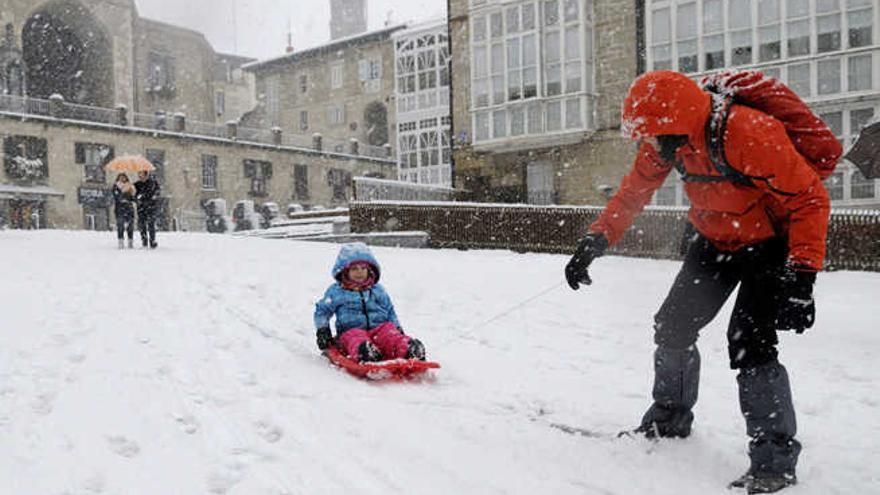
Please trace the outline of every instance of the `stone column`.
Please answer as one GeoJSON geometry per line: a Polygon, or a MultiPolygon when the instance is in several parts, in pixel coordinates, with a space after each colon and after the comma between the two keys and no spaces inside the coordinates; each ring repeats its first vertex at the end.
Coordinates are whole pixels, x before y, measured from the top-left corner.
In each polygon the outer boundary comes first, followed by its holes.
{"type": "Polygon", "coordinates": [[[52,117],[59,118],[64,118],[64,105],[65,101],[63,97],[59,94],[52,94],[49,98],[49,112],[52,117]]]}
{"type": "Polygon", "coordinates": [[[125,104],[120,104],[115,107],[116,111],[116,124],[120,126],[128,126],[128,118],[127,116],[128,112],[128,108],[125,104]]]}

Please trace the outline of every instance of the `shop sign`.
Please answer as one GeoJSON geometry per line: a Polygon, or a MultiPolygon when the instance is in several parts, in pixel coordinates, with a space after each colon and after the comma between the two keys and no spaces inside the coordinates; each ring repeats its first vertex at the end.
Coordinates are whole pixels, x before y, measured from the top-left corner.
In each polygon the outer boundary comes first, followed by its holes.
{"type": "Polygon", "coordinates": [[[106,189],[98,187],[80,187],[78,190],[78,202],[83,205],[94,207],[109,207],[111,202],[110,195],[110,191],[106,189]]]}

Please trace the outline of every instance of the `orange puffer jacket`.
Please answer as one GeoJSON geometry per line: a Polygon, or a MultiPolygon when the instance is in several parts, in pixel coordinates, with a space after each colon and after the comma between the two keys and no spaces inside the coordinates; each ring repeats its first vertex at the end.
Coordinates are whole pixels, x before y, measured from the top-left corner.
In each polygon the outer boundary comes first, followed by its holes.
{"type": "MultiPolygon", "coordinates": [[[[730,111],[725,138],[725,150],[729,165],[752,179],[754,187],[726,182],[686,182],[684,188],[691,202],[689,220],[699,232],[721,250],[734,251],[784,233],[788,236],[789,261],[796,265],[817,271],[822,268],[830,207],[828,194],[818,175],[792,145],[782,124],[771,116],[743,105],[734,105],[730,111]]],[[[667,134],[686,134],[690,141],[675,154],[689,175],[720,175],[709,159],[705,133],[705,124],[710,115],[710,96],[686,76],[670,71],[658,71],[642,75],[634,82],[624,103],[622,129],[625,135],[634,139],[667,134]]],[[[641,143],[632,171],[623,180],[619,190],[598,219],[590,227],[591,232],[604,234],[612,245],[618,241],[672,170],[672,165],[661,160],[656,150],[649,144],[641,143]]]]}

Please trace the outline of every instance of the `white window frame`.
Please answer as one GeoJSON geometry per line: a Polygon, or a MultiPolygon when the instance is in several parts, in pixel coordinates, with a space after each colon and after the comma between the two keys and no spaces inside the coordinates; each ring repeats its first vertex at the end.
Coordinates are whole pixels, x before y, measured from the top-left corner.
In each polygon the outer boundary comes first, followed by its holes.
{"type": "Polygon", "coordinates": [[[593,124],[591,117],[594,99],[595,29],[591,10],[593,2],[582,0],[521,0],[500,6],[493,4],[477,7],[473,2],[470,17],[472,29],[483,18],[486,25],[486,38],[481,40],[471,36],[469,59],[471,63],[471,96],[469,101],[472,127],[472,143],[479,145],[503,142],[513,139],[523,139],[581,133],[592,128],[593,124]],[[548,67],[544,60],[547,34],[558,32],[560,59],[559,63],[560,94],[549,95],[545,82],[548,67]],[[566,28],[577,29],[578,59],[570,58],[570,64],[579,64],[580,91],[566,93],[566,28]],[[535,83],[538,89],[533,97],[525,98],[522,39],[533,34],[535,38],[536,65],[535,83]],[[510,84],[511,74],[519,70],[520,97],[511,101],[510,84]],[[508,52],[514,42],[519,44],[519,63],[516,67],[508,66],[508,52]],[[555,1],[557,5],[557,24],[548,25],[546,5],[555,1]],[[523,5],[534,11],[534,30],[525,26],[523,5]],[[474,69],[478,54],[483,54],[487,72],[483,78],[474,69]],[[578,16],[567,21],[565,7],[568,2],[574,2],[578,7],[578,16]],[[492,19],[500,15],[502,30],[493,36],[492,19]],[[510,129],[523,122],[524,133],[511,136],[510,129]],[[485,86],[489,101],[482,100],[477,90],[485,86]],[[559,126],[552,126],[549,116],[559,115],[559,126]],[[518,29],[512,30],[510,21],[516,19],[518,29]],[[503,98],[492,92],[494,88],[503,91],[503,98]],[[502,63],[493,71],[492,59],[502,63]],[[515,15],[508,17],[510,9],[519,9],[515,15]],[[497,56],[499,43],[501,56],[497,56]]]}
{"type": "Polygon", "coordinates": [[[329,125],[342,125],[346,123],[346,119],[345,104],[332,104],[327,107],[327,117],[329,125]]]}
{"type": "Polygon", "coordinates": [[[202,190],[210,191],[214,191],[218,190],[218,170],[219,158],[217,155],[207,154],[202,154],[200,157],[202,190]],[[213,157],[213,163],[209,163],[207,159],[209,157],[213,157]]]}
{"type": "Polygon", "coordinates": [[[330,85],[331,89],[337,89],[342,88],[344,80],[344,69],[345,61],[338,61],[331,63],[330,68],[330,85]]]}
{"type": "MultiPolygon", "coordinates": [[[[840,0],[839,10],[817,13],[817,0],[808,0],[808,13],[788,19],[787,0],[779,0],[777,20],[766,22],[759,16],[759,0],[750,0],[751,15],[752,63],[735,67],[740,68],[752,67],[767,71],[779,70],[779,79],[788,83],[788,67],[809,64],[809,93],[799,95],[809,103],[833,100],[852,95],[875,94],[880,90],[880,36],[878,32],[880,24],[880,5],[861,5],[849,8],[846,0],[840,0]],[[829,14],[840,15],[840,50],[818,53],[818,19],[829,14]],[[854,48],[849,48],[849,13],[865,13],[868,9],[871,13],[873,41],[868,45],[854,48]],[[873,56],[871,69],[872,85],[870,89],[854,91],[849,89],[849,58],[869,55],[873,56]],[[788,23],[804,21],[809,24],[810,54],[792,57],[788,54],[788,23]],[[775,26],[779,24],[780,57],[774,60],[760,61],[761,29],[775,26]],[[821,72],[820,67],[827,67],[834,58],[839,59],[839,91],[819,94],[820,75],[828,75],[821,72]]],[[[672,70],[679,70],[679,42],[676,38],[677,28],[676,7],[696,1],[697,5],[698,70],[688,74],[696,78],[720,69],[706,70],[705,38],[721,34],[724,45],[725,68],[731,67],[733,51],[729,16],[730,0],[721,0],[722,20],[722,31],[705,32],[704,6],[707,0],[654,0],[648,4],[646,11],[647,67],[652,71],[655,67],[654,56],[651,42],[653,34],[653,11],[666,8],[670,9],[671,54],[672,70]]]]}

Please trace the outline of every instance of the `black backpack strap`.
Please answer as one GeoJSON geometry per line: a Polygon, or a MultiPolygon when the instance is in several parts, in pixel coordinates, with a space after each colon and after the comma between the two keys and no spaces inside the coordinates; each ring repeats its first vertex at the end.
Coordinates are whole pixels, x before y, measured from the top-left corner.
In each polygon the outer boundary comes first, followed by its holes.
{"type": "Polygon", "coordinates": [[[724,139],[731,108],[734,102],[734,96],[711,92],[712,110],[705,127],[705,136],[709,158],[715,168],[726,181],[745,186],[754,187],[752,179],[730,165],[726,157],[724,139]]]}

